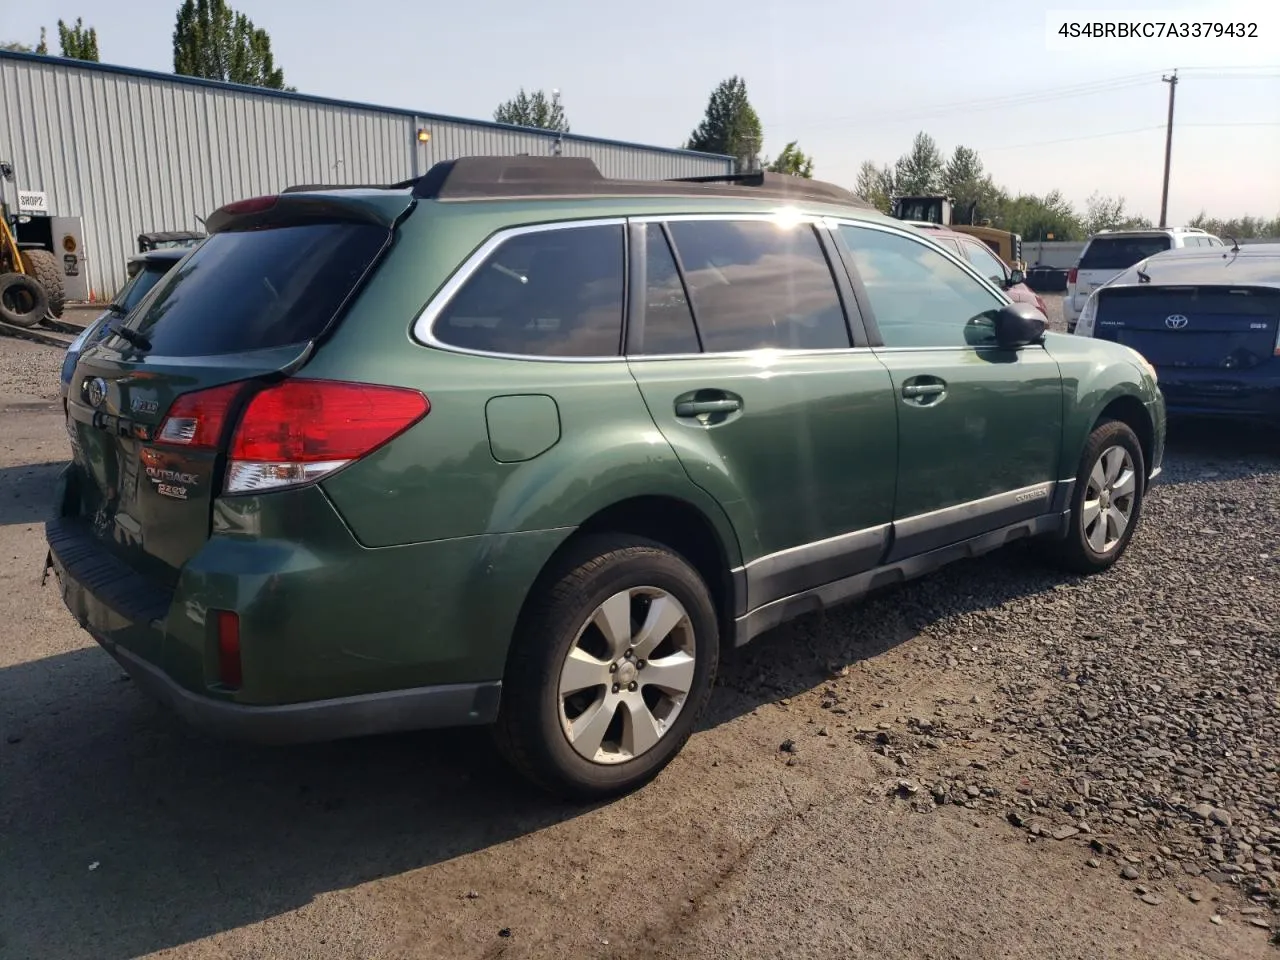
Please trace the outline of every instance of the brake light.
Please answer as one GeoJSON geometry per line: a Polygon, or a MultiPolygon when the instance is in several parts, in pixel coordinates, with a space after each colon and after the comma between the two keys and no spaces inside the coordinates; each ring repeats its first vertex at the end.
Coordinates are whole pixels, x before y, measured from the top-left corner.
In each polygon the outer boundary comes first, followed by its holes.
{"type": "Polygon", "coordinates": [[[157,433],[157,442],[179,445],[194,449],[217,449],[230,408],[243,388],[243,383],[233,383],[209,389],[181,395],[174,400],[157,433]]]}
{"type": "Polygon", "coordinates": [[[279,199],[277,195],[268,195],[236,201],[225,205],[221,208],[221,212],[230,215],[245,215],[263,212],[274,207],[279,199]]]}
{"type": "Polygon", "coordinates": [[[1067,284],[1076,284],[1078,279],[1078,267],[1071,267],[1067,273],[1067,284]]]}
{"type": "Polygon", "coordinates": [[[219,679],[224,686],[238,689],[242,683],[242,669],[240,643],[240,627],[237,613],[230,611],[217,611],[216,619],[217,629],[219,679]]]}
{"type": "Polygon", "coordinates": [[[288,379],[257,394],[249,401],[231,440],[225,492],[238,493],[275,489],[313,482],[373,452],[426,416],[431,408],[424,394],[414,389],[335,381],[288,379]]]}

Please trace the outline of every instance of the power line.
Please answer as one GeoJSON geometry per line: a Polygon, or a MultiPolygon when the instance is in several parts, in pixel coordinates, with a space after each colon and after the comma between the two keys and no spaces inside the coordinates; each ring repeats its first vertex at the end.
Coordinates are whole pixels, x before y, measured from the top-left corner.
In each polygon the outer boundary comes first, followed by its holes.
{"type": "MultiPolygon", "coordinates": [[[[1086,135],[991,147],[976,148],[979,153],[983,153],[1076,142],[1164,130],[1166,125],[1153,125],[1143,127],[1086,135]]],[[[1280,127],[1280,121],[1241,121],[1237,122],[1217,122],[1187,123],[1179,124],[1180,128],[1265,127],[1280,127]]]]}
{"type": "MultiPolygon", "coordinates": [[[[910,122],[937,119],[959,111],[972,112],[1007,109],[1027,105],[1099,95],[1142,86],[1161,77],[1159,71],[1149,71],[1016,94],[949,102],[910,111],[892,111],[870,114],[835,116],[812,122],[803,121],[784,124],[788,129],[801,130],[859,123],[874,123],[891,121],[910,122]]],[[[1265,72],[1265,67],[1224,67],[1179,68],[1198,71],[1193,80],[1243,80],[1280,79],[1280,73],[1255,72],[1251,73],[1231,73],[1222,71],[1242,69],[1265,72]]]]}
{"type": "Polygon", "coordinates": [[[1002,109],[1048,101],[1108,93],[1152,82],[1160,75],[1156,72],[1146,72],[1021,93],[943,103],[910,111],[897,111],[829,117],[813,123],[789,123],[788,128],[798,128],[853,123],[868,123],[889,120],[911,120],[930,119],[960,110],[971,111],[1002,109]]]}

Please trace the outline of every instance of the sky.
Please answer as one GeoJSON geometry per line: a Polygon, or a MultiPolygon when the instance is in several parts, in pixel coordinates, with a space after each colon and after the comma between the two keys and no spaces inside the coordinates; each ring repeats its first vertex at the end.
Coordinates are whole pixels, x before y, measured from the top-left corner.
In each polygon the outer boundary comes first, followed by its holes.
{"type": "MultiPolygon", "coordinates": [[[[239,0],[232,5],[269,33],[278,66],[298,92],[464,117],[491,119],[494,107],[523,88],[559,89],[574,133],[679,147],[699,122],[716,83],[741,74],[764,126],[766,156],[776,155],[790,139],[815,158],[815,176],[852,187],[862,161],[893,162],[924,129],[948,152],[959,143],[976,149],[998,183],[1014,191],[1042,194],[1056,188],[1081,210],[1093,192],[1125,198],[1127,210],[1158,218],[1169,88],[1160,78],[1178,68],[1168,222],[1183,223],[1202,210],[1220,218],[1280,215],[1280,0],[1127,0],[1120,13],[1095,13],[1099,4],[1013,0],[897,0],[888,4],[856,0],[650,0],[627,4],[574,0],[535,4],[522,0],[472,0],[459,4],[380,0],[239,0]],[[1100,19],[1255,22],[1258,36],[1232,40],[1071,40],[1055,35],[1049,24],[1100,19]]],[[[57,20],[80,18],[96,28],[103,62],[168,72],[172,69],[172,33],[178,0],[0,0],[0,39],[34,43],[43,24],[57,53],[57,20]]]]}

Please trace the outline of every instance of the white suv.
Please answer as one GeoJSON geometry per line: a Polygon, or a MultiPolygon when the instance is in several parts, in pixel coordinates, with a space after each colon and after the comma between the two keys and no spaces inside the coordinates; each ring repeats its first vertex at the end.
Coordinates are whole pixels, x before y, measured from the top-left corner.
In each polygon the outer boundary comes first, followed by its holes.
{"type": "Polygon", "coordinates": [[[1066,295],[1063,302],[1063,312],[1069,332],[1073,332],[1081,311],[1090,293],[1124,271],[1147,258],[1170,249],[1223,246],[1221,239],[1199,228],[1184,227],[1131,230],[1104,230],[1088,238],[1077,265],[1068,272],[1066,295]]]}

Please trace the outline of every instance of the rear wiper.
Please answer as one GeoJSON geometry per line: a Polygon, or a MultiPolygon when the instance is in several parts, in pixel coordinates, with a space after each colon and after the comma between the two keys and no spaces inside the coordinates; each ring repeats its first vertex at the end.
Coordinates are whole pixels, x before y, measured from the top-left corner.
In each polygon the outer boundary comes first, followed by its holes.
{"type": "Polygon", "coordinates": [[[124,339],[137,349],[144,351],[149,351],[152,345],[148,338],[141,334],[122,325],[116,324],[109,324],[107,327],[108,332],[119,336],[124,339]]]}

